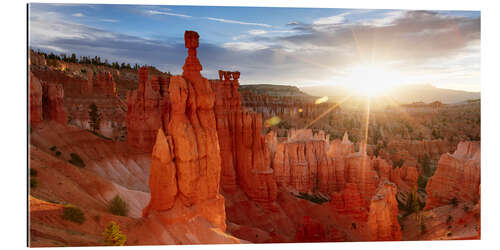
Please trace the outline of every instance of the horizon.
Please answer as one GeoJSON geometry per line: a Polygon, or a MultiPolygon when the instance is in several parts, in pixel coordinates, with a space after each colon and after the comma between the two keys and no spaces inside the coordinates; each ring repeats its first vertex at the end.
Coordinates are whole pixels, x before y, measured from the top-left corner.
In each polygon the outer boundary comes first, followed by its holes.
{"type": "Polygon", "coordinates": [[[29,4],[29,46],[34,49],[57,54],[66,53],[81,56],[98,56],[113,61],[152,65],[165,72],[180,73],[185,57],[183,38],[184,30],[194,30],[200,33],[200,44],[198,55],[204,67],[202,73],[209,78],[217,78],[217,70],[237,70],[242,73],[241,84],[268,84],[297,86],[302,89],[315,86],[349,87],[374,91],[365,87],[375,85],[383,91],[397,86],[411,84],[429,84],[437,88],[480,93],[480,11],[429,11],[308,8],[242,7],[121,5],[65,4],[37,4],[29,4]]]}

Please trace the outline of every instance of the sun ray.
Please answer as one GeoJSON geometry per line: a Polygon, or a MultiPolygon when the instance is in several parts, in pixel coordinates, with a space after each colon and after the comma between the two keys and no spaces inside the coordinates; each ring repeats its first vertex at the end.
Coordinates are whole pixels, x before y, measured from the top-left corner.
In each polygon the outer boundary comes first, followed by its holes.
{"type": "Polygon", "coordinates": [[[350,95],[345,97],[337,103],[331,105],[333,106],[331,107],[321,114],[316,118],[304,127],[304,129],[306,129],[310,127],[313,124],[330,112],[332,111],[339,106],[344,102],[350,98],[351,97],[350,95]]]}

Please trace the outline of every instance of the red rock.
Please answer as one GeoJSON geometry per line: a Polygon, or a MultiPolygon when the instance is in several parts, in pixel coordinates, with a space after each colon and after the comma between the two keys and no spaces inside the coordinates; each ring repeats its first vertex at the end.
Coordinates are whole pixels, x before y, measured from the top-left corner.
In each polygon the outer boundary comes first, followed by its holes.
{"type": "Polygon", "coordinates": [[[238,89],[239,84],[238,80],[239,76],[239,72],[234,72],[220,71],[219,76],[225,80],[213,80],[210,82],[215,93],[215,107],[216,123],[222,162],[222,170],[221,185],[224,191],[228,192],[232,192],[239,188],[243,190],[249,198],[263,205],[271,203],[276,199],[277,187],[273,177],[273,171],[270,167],[271,163],[265,136],[261,134],[262,126],[262,117],[241,107],[241,101],[238,89]]]}
{"type": "Polygon", "coordinates": [[[434,140],[394,140],[389,142],[387,146],[387,150],[405,150],[411,153],[412,156],[418,159],[422,159],[423,157],[428,156],[433,159],[436,159],[440,157],[440,155],[446,153],[450,151],[451,147],[447,141],[439,139],[434,140]]]}
{"type": "Polygon", "coordinates": [[[347,162],[345,170],[346,182],[353,183],[357,183],[359,191],[368,201],[372,197],[379,182],[379,178],[375,170],[374,170],[372,161],[369,156],[360,152],[356,152],[358,153],[350,154],[347,158],[347,162]]]}
{"type": "Polygon", "coordinates": [[[342,191],[338,192],[332,193],[331,198],[330,205],[335,212],[345,215],[349,216],[358,221],[366,221],[368,215],[366,201],[365,197],[358,191],[358,186],[354,183],[346,183],[345,187],[342,191]]]}
{"type": "Polygon", "coordinates": [[[295,239],[298,242],[322,242],[326,241],[326,236],[325,231],[323,225],[317,222],[312,220],[310,216],[304,216],[303,219],[302,224],[297,227],[295,239]]]}
{"type": "Polygon", "coordinates": [[[44,91],[43,96],[43,105],[44,119],[53,120],[61,124],[66,125],[67,123],[67,116],[66,111],[64,105],[64,92],[62,84],[47,83],[43,88],[44,91]]]}
{"type": "Polygon", "coordinates": [[[94,85],[92,89],[92,92],[96,95],[100,95],[109,96],[107,97],[115,96],[117,95],[116,90],[116,83],[113,78],[112,74],[109,72],[101,72],[103,73],[98,73],[93,81],[94,85]]]}
{"type": "Polygon", "coordinates": [[[39,80],[30,72],[30,124],[31,126],[35,126],[41,122],[43,121],[43,108],[42,99],[43,93],[42,86],[39,80]]]}
{"type": "Polygon", "coordinates": [[[452,154],[447,153],[442,155],[438,163],[437,169],[434,175],[429,180],[427,184],[426,189],[428,195],[425,208],[427,210],[440,206],[450,204],[455,197],[458,202],[469,201],[475,202],[479,200],[480,178],[480,142],[474,142],[468,141],[459,143],[456,151],[452,154]]]}
{"type": "Polygon", "coordinates": [[[397,190],[397,185],[387,181],[382,181],[378,187],[376,193],[371,200],[370,205],[370,209],[367,223],[370,235],[370,241],[397,241],[402,239],[402,234],[400,226],[397,219],[398,212],[398,206],[396,198],[397,190]]]}
{"type": "Polygon", "coordinates": [[[338,140],[333,140],[329,147],[328,156],[333,157],[338,156],[342,156],[344,157],[350,154],[354,153],[354,145],[353,143],[349,141],[347,132],[346,131],[344,135],[342,141],[338,140]]]}
{"type": "MultiPolygon", "coordinates": [[[[144,216],[157,218],[165,224],[186,222],[197,216],[202,217],[220,229],[225,230],[225,222],[224,199],[219,193],[219,189],[221,166],[219,145],[213,108],[215,98],[207,79],[200,77],[195,77],[197,68],[190,64],[197,61],[196,50],[198,35],[186,31],[186,46],[191,50],[184,68],[185,77],[177,76],[171,76],[168,92],[169,96],[169,108],[161,111],[163,117],[154,147],[150,176],[151,201],[143,212],[144,216]]],[[[136,100],[143,101],[147,104],[148,99],[153,100],[158,100],[155,95],[160,88],[152,88],[149,80],[146,84],[140,85],[136,95],[145,99],[137,98],[136,100]]],[[[145,72],[141,71],[140,79],[144,82],[145,72]]]]}
{"type": "Polygon", "coordinates": [[[139,69],[139,86],[137,90],[129,91],[127,94],[127,141],[129,145],[147,152],[152,150],[157,131],[162,125],[162,121],[164,114],[168,114],[168,106],[166,103],[169,101],[166,95],[162,95],[159,91],[153,88],[149,76],[147,67],[143,67],[139,69]]]}

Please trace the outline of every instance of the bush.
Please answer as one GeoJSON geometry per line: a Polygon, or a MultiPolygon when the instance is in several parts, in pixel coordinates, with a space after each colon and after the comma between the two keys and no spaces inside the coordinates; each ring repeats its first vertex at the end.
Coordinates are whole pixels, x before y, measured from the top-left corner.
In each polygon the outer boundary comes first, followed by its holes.
{"type": "Polygon", "coordinates": [[[70,154],[71,158],[69,161],[69,162],[78,167],[83,168],[85,167],[85,165],[83,161],[80,156],[74,153],[72,153],[70,154]]]}
{"type": "Polygon", "coordinates": [[[467,213],[470,209],[468,209],[470,208],[466,205],[463,206],[463,211],[467,213]]]}
{"type": "Polygon", "coordinates": [[[81,224],[85,221],[85,217],[84,214],[80,208],[70,205],[66,205],[64,208],[63,214],[62,217],[64,220],[68,220],[81,224]]]}
{"type": "Polygon", "coordinates": [[[452,197],[454,198],[450,201],[450,204],[454,205],[453,206],[453,207],[457,207],[458,205],[458,199],[456,197],[452,197]]]}
{"type": "Polygon", "coordinates": [[[60,151],[56,151],[55,154],[56,156],[60,156],[61,154],[61,152],[60,151]]]}
{"type": "Polygon", "coordinates": [[[446,233],[446,237],[448,237],[452,236],[452,232],[451,231],[447,231],[446,233]]]}
{"type": "Polygon", "coordinates": [[[54,151],[58,148],[56,146],[52,146],[50,149],[52,151],[54,151]]]}
{"type": "Polygon", "coordinates": [[[30,176],[32,177],[36,177],[37,176],[37,172],[36,169],[30,168],[30,176]]]}
{"type": "Polygon", "coordinates": [[[110,246],[123,246],[126,242],[127,239],[125,234],[123,234],[120,230],[119,226],[113,221],[111,221],[108,225],[103,233],[105,245],[110,246]]]}
{"type": "Polygon", "coordinates": [[[128,212],[128,207],[125,201],[121,199],[121,197],[117,195],[109,202],[108,208],[111,213],[115,215],[123,216],[127,216],[128,212]]]}
{"type": "Polygon", "coordinates": [[[418,181],[418,187],[423,190],[425,191],[426,186],[428,181],[428,178],[424,177],[423,175],[419,175],[418,178],[417,183],[418,181]]]}
{"type": "Polygon", "coordinates": [[[38,186],[38,182],[36,178],[30,178],[30,187],[32,188],[36,188],[38,186]]]}
{"type": "Polygon", "coordinates": [[[420,234],[425,234],[427,231],[426,226],[423,222],[421,225],[420,223],[420,234]]]}
{"type": "Polygon", "coordinates": [[[448,215],[446,222],[446,224],[450,224],[452,222],[453,218],[451,215],[448,215]]]}

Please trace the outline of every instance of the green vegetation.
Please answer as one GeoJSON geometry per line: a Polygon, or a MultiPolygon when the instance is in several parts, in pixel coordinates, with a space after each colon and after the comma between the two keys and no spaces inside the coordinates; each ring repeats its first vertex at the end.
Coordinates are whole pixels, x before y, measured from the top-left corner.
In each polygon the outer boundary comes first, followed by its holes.
{"type": "Polygon", "coordinates": [[[106,228],[103,233],[104,238],[104,242],[106,246],[123,246],[126,242],[127,238],[125,234],[124,234],[120,231],[120,227],[113,221],[111,221],[106,228]]]}
{"type": "Polygon", "coordinates": [[[32,188],[36,188],[38,186],[38,182],[36,178],[30,178],[30,187],[32,188]]]}
{"type": "Polygon", "coordinates": [[[450,202],[451,205],[453,205],[453,207],[457,207],[458,205],[458,199],[455,197],[453,197],[453,198],[450,202]]]}
{"type": "Polygon", "coordinates": [[[126,203],[120,196],[116,195],[109,203],[108,205],[108,209],[112,214],[122,216],[127,216],[128,212],[128,207],[126,203]]]}
{"type": "Polygon", "coordinates": [[[53,146],[49,149],[52,151],[56,151],[57,149],[57,147],[55,146],[53,146]]]}
{"type": "Polygon", "coordinates": [[[452,232],[451,231],[447,231],[446,233],[446,237],[448,237],[452,236],[452,232]]]}
{"type": "Polygon", "coordinates": [[[397,168],[395,167],[401,168],[403,165],[405,161],[404,159],[400,159],[399,161],[394,162],[393,169],[397,168]]]}
{"type": "Polygon", "coordinates": [[[453,217],[450,215],[448,215],[446,222],[446,224],[450,224],[453,220],[453,217]]]}
{"type": "Polygon", "coordinates": [[[56,156],[60,156],[61,154],[61,152],[60,151],[56,151],[55,154],[56,156]]]}
{"type": "Polygon", "coordinates": [[[83,168],[85,167],[85,163],[83,161],[80,156],[75,153],[72,153],[70,154],[71,158],[68,162],[78,167],[83,168]]]}
{"type": "Polygon", "coordinates": [[[64,220],[68,220],[81,224],[85,221],[85,217],[84,214],[81,209],[72,205],[66,205],[64,208],[63,212],[62,217],[64,220]]]}
{"type": "Polygon", "coordinates": [[[38,174],[36,169],[30,168],[30,176],[32,177],[36,177],[37,175],[38,174]]]}
{"type": "Polygon", "coordinates": [[[417,182],[418,184],[419,189],[420,189],[425,192],[425,189],[429,178],[422,175],[419,175],[418,178],[417,182]]]}

